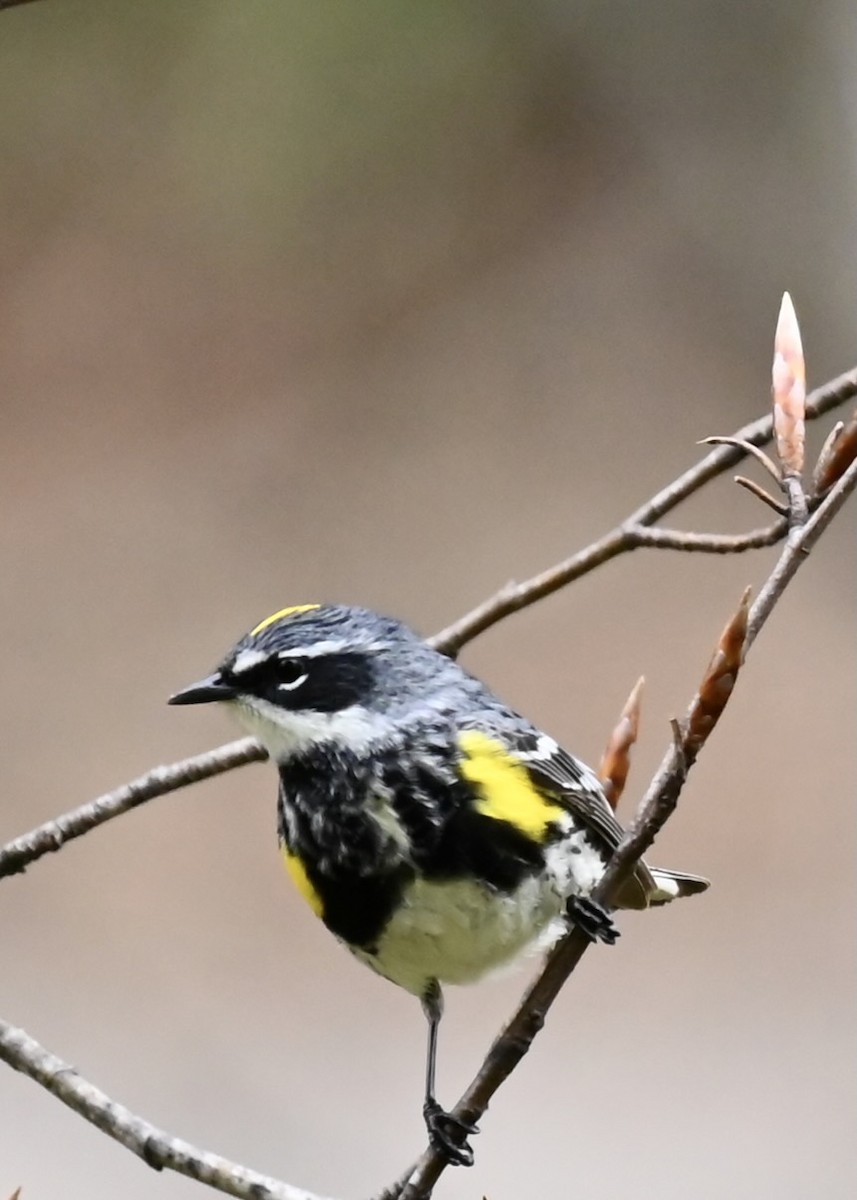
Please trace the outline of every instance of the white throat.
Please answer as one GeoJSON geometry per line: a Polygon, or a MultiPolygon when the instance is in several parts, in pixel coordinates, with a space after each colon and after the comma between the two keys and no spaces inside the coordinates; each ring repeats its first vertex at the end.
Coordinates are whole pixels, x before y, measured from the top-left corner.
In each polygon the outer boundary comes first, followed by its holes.
{"type": "Polygon", "coordinates": [[[368,748],[387,738],[391,730],[390,719],[356,704],[332,713],[285,710],[265,700],[247,697],[228,702],[228,706],[240,724],[260,741],[275,761],[286,761],[320,744],[338,746],[358,754],[365,753],[368,748]]]}

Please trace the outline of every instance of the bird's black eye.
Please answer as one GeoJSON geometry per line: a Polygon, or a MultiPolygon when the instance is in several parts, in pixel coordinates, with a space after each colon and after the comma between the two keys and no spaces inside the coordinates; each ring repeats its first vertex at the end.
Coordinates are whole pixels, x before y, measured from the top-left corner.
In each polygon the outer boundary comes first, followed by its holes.
{"type": "Polygon", "coordinates": [[[277,659],[273,665],[273,671],[277,686],[284,689],[293,690],[301,686],[308,677],[308,665],[306,660],[293,657],[284,657],[277,659]]]}

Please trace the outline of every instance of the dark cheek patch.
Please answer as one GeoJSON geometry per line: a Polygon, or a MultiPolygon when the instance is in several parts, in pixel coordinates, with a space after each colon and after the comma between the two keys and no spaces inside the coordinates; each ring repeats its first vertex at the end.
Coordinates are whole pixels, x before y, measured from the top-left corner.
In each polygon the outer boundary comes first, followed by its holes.
{"type": "Polygon", "coordinates": [[[342,653],[322,656],[306,661],[308,676],[305,682],[291,690],[278,687],[276,678],[270,678],[266,687],[260,694],[275,704],[296,710],[332,713],[367,701],[373,685],[372,667],[364,655],[342,653]]]}

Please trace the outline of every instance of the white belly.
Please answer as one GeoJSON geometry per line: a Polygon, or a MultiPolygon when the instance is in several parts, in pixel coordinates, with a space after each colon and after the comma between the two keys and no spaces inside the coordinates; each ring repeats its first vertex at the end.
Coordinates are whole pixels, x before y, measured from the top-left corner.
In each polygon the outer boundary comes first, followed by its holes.
{"type": "Polygon", "coordinates": [[[562,898],[552,884],[529,878],[511,897],[492,892],[472,881],[435,882],[418,879],[405,890],[401,906],[383,931],[375,956],[356,949],[357,956],[386,977],[414,994],[422,994],[430,978],[445,983],[468,983],[505,964],[528,949],[538,948],[561,933],[562,898]]]}
{"type": "Polygon", "coordinates": [[[567,898],[573,894],[588,894],[603,873],[604,864],[599,854],[589,846],[579,830],[548,849],[543,874],[526,879],[512,895],[504,895],[470,879],[445,882],[416,879],[405,890],[400,907],[388,923],[378,941],[376,954],[353,948],[355,955],[385,977],[420,996],[431,979],[453,984],[469,983],[507,964],[525,952],[545,950],[566,928],[562,916],[567,898]]]}

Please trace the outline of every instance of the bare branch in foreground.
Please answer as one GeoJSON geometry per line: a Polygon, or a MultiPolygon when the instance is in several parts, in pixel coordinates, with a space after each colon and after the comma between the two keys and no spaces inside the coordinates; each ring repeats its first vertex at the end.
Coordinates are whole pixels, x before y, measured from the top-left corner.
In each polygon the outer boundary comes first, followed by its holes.
{"type": "MultiPolygon", "coordinates": [[[[461,619],[428,640],[437,648],[452,655],[497,621],[532,604],[620,554],[642,547],[725,554],[772,546],[781,540],[789,527],[785,518],[745,534],[724,535],[675,530],[653,524],[656,520],[748,453],[747,447],[767,443],[773,435],[772,416],[752,422],[644,504],[621,525],[564,562],[522,584],[510,584],[461,619]]],[[[0,877],[23,871],[29,863],[145,801],[241,765],[266,759],[266,751],[249,737],[166,767],[161,767],[120,788],[43,825],[0,848],[0,877]]],[[[806,405],[807,419],[816,418],[857,395],[857,366],[811,393],[806,405]]],[[[857,414],[837,441],[833,442],[821,480],[822,485],[840,476],[857,452],[857,414]]]]}
{"type": "MultiPolygon", "coordinates": [[[[685,533],[656,526],[658,518],[744,455],[742,447],[721,447],[644,505],[621,526],[568,561],[524,584],[511,586],[433,639],[437,647],[453,653],[483,630],[622,552],[645,545],[728,554],[759,545],[772,545],[786,534],[786,545],[772,573],[746,618],[748,647],[809,550],[857,484],[854,446],[841,463],[838,478],[805,524],[789,526],[782,519],[769,528],[733,536],[685,533]]],[[[174,1169],[233,1195],[261,1200],[307,1200],[309,1193],[257,1174],[171,1137],[124,1109],[21,1031],[0,1023],[0,1056],[157,1168],[174,1169]]],[[[150,773],[17,839],[0,851],[0,876],[20,871],[34,860],[146,800],[266,756],[259,744],[249,738],[150,773]]],[[[721,645],[724,659],[706,678],[701,689],[708,730],[694,722],[682,728],[647,792],[640,813],[620,845],[593,897],[606,905],[674,809],[687,771],[712,725],[720,690],[728,699],[726,680],[737,668],[733,653],[739,638],[732,625],[731,651],[721,645]],[[688,736],[690,728],[697,728],[696,740],[688,736]]],[[[508,1026],[496,1040],[478,1074],[454,1112],[466,1120],[479,1118],[490,1098],[527,1051],[554,999],[590,943],[574,928],[554,949],[508,1026]]],[[[412,1171],[406,1186],[394,1185],[386,1194],[426,1197],[446,1162],[430,1149],[412,1171]]],[[[807,416],[817,416],[857,393],[857,368],[813,393],[807,416]]],[[[746,427],[739,435],[754,445],[771,440],[772,421],[769,417],[746,427]]],[[[834,459],[844,435],[833,441],[829,458],[834,459]]]]}
{"type": "Polygon", "coordinates": [[[782,480],[780,469],[770,456],[752,443],[737,436],[725,436],[713,435],[701,439],[700,445],[727,446],[738,448],[755,459],[780,487],[782,480]]]}
{"type": "Polygon", "coordinates": [[[741,553],[754,549],[771,547],[783,539],[787,526],[785,521],[779,520],[768,526],[750,531],[744,534],[726,535],[678,530],[657,526],[650,527],[640,526],[627,531],[634,544],[626,548],[631,549],[639,547],[656,548],[698,553],[727,554],[741,553]]]}
{"type": "Polygon", "coordinates": [[[747,648],[751,645],[787,585],[822,534],[857,487],[857,459],[854,459],[804,525],[793,527],[788,536],[786,546],[775,567],[751,608],[748,619],[747,648]]]}
{"type": "Polygon", "coordinates": [[[248,737],[167,766],[156,767],[144,775],[21,836],[0,849],[0,878],[24,871],[28,864],[48,853],[57,851],[68,842],[147,801],[243,765],[265,760],[268,754],[255,739],[248,737]]]}
{"type": "MultiPolygon", "coordinates": [[[[857,464],[855,460],[806,525],[793,527],[778,561],[753,606],[747,611],[747,594],[726,629],[684,723],[676,728],[675,736],[643,798],[636,817],[616,851],[591,898],[607,907],[674,811],[688,771],[729,698],[740,663],[787,585],[806,558],[809,550],[857,486],[857,464]]],[[[592,942],[578,928],[572,927],[549,954],[542,970],[524,996],[511,1020],[496,1038],[476,1076],[452,1111],[454,1116],[471,1124],[481,1119],[493,1095],[526,1054],[549,1009],[592,942]]],[[[426,1200],[448,1163],[442,1154],[429,1145],[400,1195],[400,1200],[426,1200]]]]}
{"type": "MultiPolygon", "coordinates": [[[[613,530],[572,557],[523,583],[510,583],[430,640],[436,648],[454,656],[468,642],[504,618],[521,610],[579,578],[613,558],[645,545],[655,545],[663,548],[720,553],[738,552],[760,545],[771,545],[779,539],[768,531],[755,531],[754,538],[765,532],[772,540],[743,543],[740,536],[724,539],[716,535],[682,534],[672,530],[662,541],[645,535],[661,517],[718,475],[741,461],[747,452],[742,446],[726,445],[717,447],[701,461],[660,491],[613,530]]],[[[857,367],[812,392],[806,400],[806,420],[818,417],[857,395],[857,367]]],[[[756,446],[767,444],[773,435],[773,416],[766,416],[746,425],[736,433],[735,439],[756,446]]]]}
{"type": "Polygon", "coordinates": [[[22,1030],[0,1020],[0,1058],[39,1083],[69,1107],[134,1153],[155,1170],[169,1169],[243,1200],[321,1200],[312,1193],[281,1182],[200,1149],[163,1131],[128,1110],[78,1074],[76,1069],[48,1051],[22,1030]]]}
{"type": "Polygon", "coordinates": [[[734,475],[734,481],[772,509],[781,516],[785,516],[788,511],[788,504],[770,495],[766,490],[753,480],[741,475],[734,475]]]}

